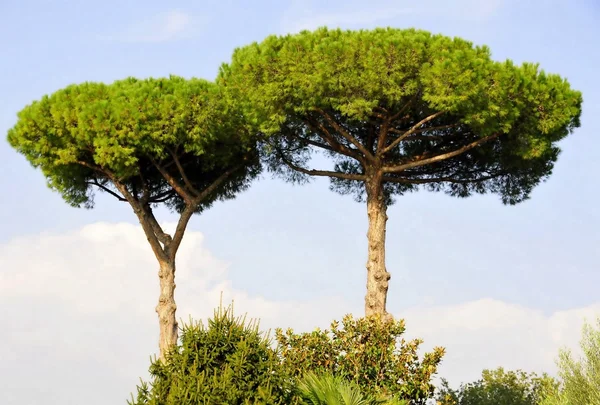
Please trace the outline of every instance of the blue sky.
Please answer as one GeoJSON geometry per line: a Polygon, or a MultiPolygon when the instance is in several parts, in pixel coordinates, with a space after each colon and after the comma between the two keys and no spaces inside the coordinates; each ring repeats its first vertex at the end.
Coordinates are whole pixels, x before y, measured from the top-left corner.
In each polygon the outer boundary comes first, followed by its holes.
{"type": "MultiPolygon", "coordinates": [[[[15,122],[17,112],[31,101],[72,83],[174,74],[214,79],[220,64],[228,60],[234,48],[272,35],[319,27],[368,28],[379,26],[416,27],[489,45],[495,59],[539,62],[546,71],[563,75],[584,97],[582,127],[561,144],[563,152],[549,181],[535,189],[531,200],[514,207],[503,206],[495,196],[479,196],[464,200],[423,192],[399,198],[389,211],[387,254],[391,280],[388,309],[397,317],[414,317],[414,333],[459,352],[465,339],[484,351],[493,335],[500,351],[516,332],[544,337],[551,328],[558,336],[547,342],[549,351],[577,339],[582,314],[594,314],[599,308],[600,217],[598,213],[597,160],[599,147],[600,82],[595,71],[600,63],[600,4],[595,0],[494,0],[420,1],[416,6],[406,1],[230,1],[106,1],[100,2],[3,0],[0,4],[0,132],[4,134],[15,122]],[[442,331],[432,326],[452,316],[461,318],[442,331]],[[507,315],[519,321],[499,330],[494,329],[507,315]]],[[[123,273],[114,272],[115,256],[102,256],[109,237],[90,236],[91,229],[138,246],[136,220],[128,205],[101,196],[94,210],[74,210],[44,186],[44,178],[4,142],[0,142],[0,183],[5,194],[0,204],[0,300],[11,313],[0,314],[15,330],[0,330],[0,344],[8,347],[17,367],[44,367],[32,353],[40,341],[60,342],[64,337],[43,311],[81,323],[80,342],[91,340],[75,352],[66,344],[60,357],[85,370],[104,370],[113,389],[106,398],[124,398],[146,368],[148,354],[156,348],[153,307],[156,272],[152,258],[119,256],[131,268],[140,266],[127,291],[118,286],[123,273]],[[148,295],[145,345],[107,337],[117,319],[133,323],[129,300],[110,310],[90,305],[90,298],[106,299],[110,294],[148,295]],[[120,363],[99,365],[96,349],[107,338],[117,346],[129,344],[137,362],[120,381],[109,371],[120,363]],[[106,274],[94,282],[72,285],[66,279],[106,274]],[[85,307],[102,314],[102,320],[91,317],[85,307]],[[94,263],[85,260],[95,251],[94,263]],[[82,289],[77,295],[67,288],[82,289]]],[[[318,180],[307,186],[292,186],[266,176],[245,193],[191,220],[188,265],[199,273],[189,272],[189,284],[178,283],[177,295],[189,300],[189,312],[180,309],[179,316],[205,316],[218,302],[218,291],[230,292],[243,309],[266,319],[268,325],[290,324],[310,329],[346,312],[361,314],[365,283],[366,241],[366,207],[329,191],[327,180],[318,180]],[[200,310],[191,291],[207,293],[200,310]],[[288,308],[298,316],[292,319],[282,308],[288,308]]],[[[477,376],[482,367],[495,366],[507,356],[466,364],[459,354],[448,354],[446,371],[458,380],[477,376]]],[[[537,357],[515,355],[513,367],[552,368],[552,358],[546,353],[537,357]]],[[[14,390],[8,404],[37,404],[34,392],[30,399],[17,398],[14,390]]],[[[71,393],[48,385],[55,398],[69,402],[71,393]]],[[[25,384],[25,374],[11,373],[11,386],[25,384]]],[[[176,217],[160,210],[161,221],[172,222],[176,217]]],[[[514,350],[530,353],[535,340],[514,350]]],[[[0,375],[8,374],[10,362],[0,365],[0,375]]],[[[180,260],[178,276],[186,272],[180,260]]]]}

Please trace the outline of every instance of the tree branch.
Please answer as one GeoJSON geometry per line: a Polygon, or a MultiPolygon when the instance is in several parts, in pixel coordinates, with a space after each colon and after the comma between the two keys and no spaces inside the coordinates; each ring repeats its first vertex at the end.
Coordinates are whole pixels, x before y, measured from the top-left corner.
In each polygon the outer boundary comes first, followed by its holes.
{"type": "Polygon", "coordinates": [[[106,168],[101,171],[109,177],[119,192],[127,199],[138,219],[143,229],[149,243],[158,261],[163,261],[168,259],[163,248],[160,244],[160,242],[154,230],[144,209],[138,200],[128,191],[126,186],[120,182],[114,174],[106,168]]]}
{"type": "Polygon", "coordinates": [[[120,182],[116,175],[111,171],[105,168],[100,167],[84,161],[78,161],[77,163],[107,176],[123,197],[120,197],[115,193],[106,188],[106,190],[120,199],[124,198],[131,206],[138,219],[143,230],[157,260],[162,261],[169,259],[164,248],[160,243],[165,244],[166,237],[170,237],[162,231],[150,209],[146,207],[133,195],[132,195],[124,184],[120,182]]]}
{"type": "Polygon", "coordinates": [[[329,146],[316,141],[311,140],[303,137],[299,137],[297,138],[303,142],[306,142],[307,144],[315,146],[326,150],[333,151],[335,150],[333,148],[329,146]]]}
{"type": "Polygon", "coordinates": [[[245,163],[239,164],[235,166],[224,172],[198,195],[194,200],[194,204],[199,204],[219,187],[235,172],[243,168],[245,163]]]}
{"type": "Polygon", "coordinates": [[[383,113],[380,113],[372,111],[369,114],[370,116],[382,119],[387,119],[388,117],[387,115],[383,113]]]}
{"type": "Polygon", "coordinates": [[[181,214],[177,224],[175,234],[174,232],[173,238],[170,244],[168,253],[170,257],[174,259],[183,238],[185,230],[193,214],[197,210],[198,204],[194,205],[187,205],[181,214]]]}
{"type": "Polygon", "coordinates": [[[417,100],[418,92],[413,95],[413,96],[401,109],[390,117],[390,123],[392,123],[397,119],[398,119],[403,112],[413,103],[417,100]]]}
{"type": "MultiPolygon", "coordinates": [[[[410,105],[414,103],[417,98],[417,93],[394,114],[388,117],[380,129],[380,133],[378,139],[377,150],[377,154],[386,154],[385,145],[387,140],[387,136],[389,132],[393,132],[391,126],[395,120],[396,120],[408,109],[410,105]]],[[[408,115],[403,118],[406,118],[410,115],[408,115]]]]}
{"type": "Polygon", "coordinates": [[[153,159],[151,157],[151,160],[154,165],[169,184],[177,193],[177,194],[183,198],[186,203],[188,203],[192,201],[194,197],[191,197],[189,193],[185,189],[183,185],[182,185],[160,165],[153,159]]]}
{"type": "MultiPolygon", "coordinates": [[[[461,124],[459,123],[452,124],[439,126],[437,126],[418,129],[412,132],[409,140],[412,139],[416,139],[415,134],[417,134],[430,131],[448,129],[457,127],[461,124]]],[[[430,139],[441,139],[443,136],[426,135],[418,139],[432,138],[430,139]]],[[[389,131],[390,132],[402,135],[406,132],[394,128],[390,128],[389,131]]]]}
{"type": "Polygon", "coordinates": [[[177,193],[173,190],[169,190],[158,194],[150,198],[149,198],[147,202],[152,204],[155,203],[159,203],[167,201],[172,198],[177,193]]]}
{"type": "Polygon", "coordinates": [[[384,147],[389,131],[389,127],[391,123],[391,118],[389,118],[382,124],[380,129],[377,144],[377,155],[381,152],[384,147]]]}
{"type": "Polygon", "coordinates": [[[91,185],[93,185],[108,193],[116,198],[120,201],[127,202],[127,199],[121,196],[98,182],[95,178],[93,182],[86,182],[86,184],[91,185]]]}
{"type": "Polygon", "coordinates": [[[104,169],[99,166],[95,165],[85,161],[76,161],[76,163],[83,166],[91,169],[100,173],[108,175],[108,174],[104,169]]]}
{"type": "Polygon", "coordinates": [[[448,159],[456,156],[461,154],[482,144],[491,140],[495,139],[501,135],[500,132],[492,135],[479,139],[456,150],[438,155],[428,158],[414,161],[397,166],[393,167],[384,167],[383,170],[384,173],[389,173],[400,172],[404,170],[425,165],[434,163],[448,159]]]}
{"type": "Polygon", "coordinates": [[[333,177],[347,180],[366,181],[366,176],[357,174],[349,174],[331,171],[315,170],[308,169],[298,166],[294,164],[290,161],[285,158],[281,153],[279,158],[287,165],[294,170],[309,175],[314,176],[333,177]]]}
{"type": "Polygon", "coordinates": [[[484,181],[492,179],[500,176],[505,173],[500,173],[496,174],[472,179],[456,179],[452,177],[443,177],[419,179],[404,178],[389,176],[383,176],[381,181],[388,182],[406,184],[422,184],[431,183],[446,182],[462,184],[469,183],[475,183],[484,181]]]}
{"type": "Polygon", "coordinates": [[[368,160],[373,161],[374,157],[357,139],[348,132],[328,114],[328,113],[321,109],[317,108],[316,111],[323,116],[330,125],[345,139],[357,148],[364,156],[368,160]]]}
{"type": "Polygon", "coordinates": [[[388,146],[383,149],[382,152],[384,154],[395,148],[403,140],[415,132],[419,127],[428,122],[438,117],[444,113],[444,111],[440,111],[433,114],[423,119],[409,129],[397,138],[388,146]]]}
{"type": "Polygon", "coordinates": [[[193,214],[198,208],[202,201],[215,191],[219,187],[235,172],[240,169],[245,165],[239,164],[228,170],[223,173],[207,187],[201,192],[189,203],[187,203],[185,209],[181,214],[172,240],[170,244],[169,255],[174,258],[183,238],[186,227],[193,214]]]}
{"type": "Polygon", "coordinates": [[[170,243],[172,239],[170,235],[164,232],[164,231],[156,219],[152,211],[151,207],[147,205],[143,205],[142,208],[146,214],[148,220],[153,230],[153,232],[156,237],[163,245],[163,250],[168,251],[170,243]]]}
{"type": "Polygon", "coordinates": [[[151,191],[150,193],[150,188],[147,183],[143,174],[142,175],[142,170],[141,166],[138,161],[138,167],[139,175],[142,185],[143,190],[142,205],[144,205],[148,203],[150,199],[151,191]]]}
{"type": "Polygon", "coordinates": [[[172,152],[169,148],[169,153],[170,153],[172,157],[185,184],[188,188],[191,194],[198,195],[199,193],[192,184],[189,180],[181,163],[177,155],[173,150],[172,152]]]}
{"type": "Polygon", "coordinates": [[[364,165],[365,163],[364,158],[357,152],[359,151],[354,151],[339,143],[331,134],[320,122],[312,120],[310,117],[306,116],[305,118],[306,122],[312,130],[321,135],[322,138],[330,145],[331,149],[346,156],[353,158],[360,162],[364,165]]]}
{"type": "Polygon", "coordinates": [[[366,140],[366,147],[369,151],[373,151],[373,150],[375,143],[375,130],[377,123],[373,120],[369,120],[368,127],[368,132],[366,140]]]}

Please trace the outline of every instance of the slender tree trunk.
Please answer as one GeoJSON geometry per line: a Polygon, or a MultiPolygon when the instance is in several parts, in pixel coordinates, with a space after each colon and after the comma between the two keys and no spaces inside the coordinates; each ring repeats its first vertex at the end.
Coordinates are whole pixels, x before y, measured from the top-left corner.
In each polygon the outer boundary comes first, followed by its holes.
{"type": "Polygon", "coordinates": [[[385,201],[381,181],[376,177],[370,178],[366,185],[367,197],[367,209],[369,226],[367,235],[368,241],[368,260],[366,265],[367,271],[367,293],[365,299],[365,315],[368,316],[378,314],[389,320],[392,316],[386,312],[386,305],[388,286],[391,275],[387,272],[385,264],[385,243],[387,215],[386,213],[387,207],[385,201]]]}
{"type": "Polygon", "coordinates": [[[160,293],[158,303],[156,307],[156,311],[158,315],[160,328],[159,339],[160,359],[164,360],[166,352],[177,343],[178,335],[178,325],[175,317],[177,308],[174,297],[175,286],[175,261],[174,260],[161,260],[159,273],[160,287],[160,293]]]}
{"type": "Polygon", "coordinates": [[[155,163],[156,166],[166,180],[186,203],[185,209],[181,213],[173,237],[165,233],[153,214],[149,200],[150,191],[145,187],[141,200],[136,194],[129,191],[127,187],[113,177],[113,181],[115,185],[132,207],[143,229],[149,243],[160,265],[159,273],[160,291],[158,303],[155,309],[159,319],[159,340],[160,360],[164,362],[166,353],[178,342],[178,324],[176,320],[176,312],[177,308],[174,296],[175,286],[175,257],[190,219],[204,198],[217,189],[232,173],[241,168],[243,164],[233,167],[222,174],[200,193],[194,189],[189,183],[176,157],[173,156],[180,172],[189,188],[188,191],[181,185],[166,171],[155,163]]]}
{"type": "MultiPolygon", "coordinates": [[[[171,347],[177,344],[178,336],[178,325],[176,319],[176,305],[174,296],[175,284],[175,254],[171,254],[173,249],[171,236],[165,233],[156,220],[149,206],[145,207],[138,205],[137,200],[134,205],[134,211],[138,217],[150,245],[159,263],[159,273],[158,271],[160,291],[158,303],[155,309],[157,313],[159,321],[159,360],[164,361],[166,353],[171,347]]],[[[175,253],[178,246],[174,246],[175,253]]],[[[190,219],[188,214],[185,219],[190,219]]]]}
{"type": "Polygon", "coordinates": [[[170,349],[178,343],[178,324],[176,320],[176,312],[177,308],[174,295],[176,286],[175,281],[175,258],[189,220],[198,206],[199,202],[192,200],[181,214],[173,238],[165,232],[156,220],[152,211],[149,206],[133,207],[137,215],[160,266],[158,271],[160,290],[158,303],[155,309],[159,320],[159,357],[161,361],[165,361],[165,356],[170,349]]]}

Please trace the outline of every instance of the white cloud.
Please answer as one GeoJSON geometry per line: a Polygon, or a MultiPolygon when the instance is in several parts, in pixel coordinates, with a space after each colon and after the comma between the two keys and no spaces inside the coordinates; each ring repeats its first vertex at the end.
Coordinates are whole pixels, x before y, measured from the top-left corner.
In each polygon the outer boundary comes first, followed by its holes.
{"type": "Polygon", "coordinates": [[[158,14],[150,18],[132,24],[122,32],[116,34],[105,36],[101,36],[100,39],[128,42],[164,42],[185,39],[192,37],[200,31],[205,23],[205,20],[179,10],[172,10],[168,12],[158,14]]]}
{"type": "MultiPolygon", "coordinates": [[[[157,265],[140,227],[128,224],[97,223],[66,233],[22,237],[0,246],[0,324],[0,379],[5,383],[3,404],[16,405],[39,403],[78,403],[83,396],[89,404],[115,403],[124,400],[147,369],[149,356],[157,350],[157,324],[154,310],[158,292],[157,265]]],[[[558,348],[564,345],[576,347],[583,318],[593,319],[600,310],[600,305],[545,315],[541,311],[486,299],[453,306],[423,306],[393,312],[407,321],[407,337],[423,337],[425,349],[440,345],[448,348],[441,372],[453,383],[477,378],[482,369],[500,366],[538,371],[552,371],[558,348]]],[[[225,304],[234,298],[237,315],[247,312],[250,317],[260,317],[262,328],[289,327],[305,331],[317,326],[323,327],[346,312],[360,313],[361,296],[352,303],[344,302],[333,294],[311,301],[293,301],[279,302],[248,294],[229,277],[226,263],[213,256],[205,247],[203,234],[189,230],[178,254],[177,289],[178,316],[185,320],[207,318],[218,304],[222,291],[225,304]]]]}
{"type": "Polygon", "coordinates": [[[484,21],[496,13],[505,0],[459,0],[452,2],[436,0],[427,0],[419,2],[419,7],[414,7],[414,2],[382,0],[375,0],[367,3],[363,2],[346,2],[342,8],[338,4],[335,11],[323,11],[323,5],[313,0],[294,0],[284,14],[280,24],[280,29],[283,33],[298,32],[305,29],[310,30],[323,26],[334,28],[338,27],[351,28],[363,28],[375,25],[385,25],[395,21],[401,21],[414,25],[423,15],[461,20],[484,21]],[[403,15],[407,18],[402,20],[403,15]]]}
{"type": "Polygon", "coordinates": [[[424,338],[424,348],[428,349],[437,345],[446,347],[447,352],[440,370],[441,375],[454,384],[477,379],[482,369],[502,366],[508,369],[523,369],[528,371],[556,373],[555,361],[560,348],[569,347],[578,353],[578,344],[582,325],[585,320],[594,321],[600,314],[600,303],[581,308],[560,311],[547,315],[536,309],[523,307],[491,299],[482,299],[457,305],[415,308],[402,312],[407,324],[407,335],[424,338]]]}

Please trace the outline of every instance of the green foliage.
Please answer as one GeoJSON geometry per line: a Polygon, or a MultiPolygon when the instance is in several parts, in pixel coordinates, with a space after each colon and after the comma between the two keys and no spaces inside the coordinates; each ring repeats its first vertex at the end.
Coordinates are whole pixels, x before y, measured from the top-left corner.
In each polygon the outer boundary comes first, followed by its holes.
{"type": "Polygon", "coordinates": [[[431,191],[444,191],[453,196],[465,197],[475,193],[498,193],[505,203],[514,204],[526,199],[537,184],[549,176],[560,151],[556,144],[579,125],[582,97],[560,76],[546,73],[534,64],[526,63],[518,67],[510,61],[501,62],[493,61],[489,49],[458,38],[450,38],[418,30],[382,29],[349,31],[322,29],[283,36],[270,36],[262,42],[236,49],[230,64],[222,65],[218,80],[227,90],[229,96],[241,102],[250,126],[268,135],[268,161],[272,170],[294,181],[306,181],[306,175],[324,175],[332,178],[332,188],[344,194],[354,194],[358,200],[364,199],[365,183],[372,181],[375,173],[384,185],[383,195],[390,204],[394,194],[402,194],[423,187],[431,191]],[[333,158],[334,171],[318,173],[306,167],[313,153],[319,150],[333,158]]]}
{"type": "Polygon", "coordinates": [[[260,332],[256,322],[246,322],[245,318],[233,318],[232,307],[223,310],[219,308],[208,322],[208,326],[193,323],[183,328],[179,345],[167,355],[165,363],[155,360],[149,369],[153,381],[149,384],[144,382],[137,388],[137,399],[130,401],[129,405],[189,405],[204,404],[208,405],[291,404],[290,396],[293,388],[289,380],[284,378],[277,353],[273,348],[269,339],[260,332]]]}
{"type": "Polygon", "coordinates": [[[561,350],[558,363],[559,369],[559,375],[562,381],[561,390],[549,397],[542,405],[600,405],[600,317],[596,324],[596,328],[586,323],[583,328],[583,334],[580,344],[583,355],[581,359],[575,359],[569,350],[561,350]]]}
{"type": "Polygon", "coordinates": [[[400,337],[405,333],[404,321],[387,322],[376,316],[358,319],[346,315],[341,325],[335,320],[331,325],[331,329],[323,331],[318,329],[310,333],[295,334],[290,328],[286,331],[276,330],[276,337],[286,370],[291,376],[300,377],[309,372],[320,373],[331,373],[355,384],[367,395],[388,397],[422,403],[433,394],[434,388],[430,381],[435,373],[444,353],[443,348],[437,348],[431,353],[426,353],[420,362],[417,351],[422,340],[406,341],[400,337]]]}
{"type": "Polygon", "coordinates": [[[360,388],[357,384],[340,377],[329,374],[322,374],[308,373],[297,383],[297,389],[304,404],[309,405],[406,405],[405,401],[371,397],[362,393],[360,388]]]}
{"type": "Polygon", "coordinates": [[[61,193],[64,199],[73,206],[93,206],[94,188],[124,197],[116,185],[120,183],[136,198],[152,204],[164,203],[180,212],[184,204],[181,190],[174,190],[173,184],[166,181],[166,175],[176,180],[189,195],[195,195],[194,190],[204,190],[226,171],[245,162],[222,186],[203,199],[197,210],[205,208],[217,199],[232,198],[237,191],[247,186],[249,180],[258,170],[253,142],[244,130],[238,113],[221,95],[217,85],[200,79],[186,79],[173,76],[169,78],[141,80],[130,78],[109,84],[87,82],[69,86],[27,106],[18,115],[18,122],[8,133],[8,142],[44,173],[51,188],[61,193]]]}
{"type": "Polygon", "coordinates": [[[420,361],[417,352],[421,340],[407,341],[398,339],[404,332],[404,321],[387,322],[375,317],[354,320],[349,316],[345,317],[341,326],[334,321],[330,331],[316,330],[312,333],[294,334],[292,330],[276,332],[277,347],[259,331],[257,322],[246,323],[245,318],[233,318],[232,307],[217,310],[206,326],[192,323],[183,327],[179,344],[166,354],[164,363],[155,359],[150,367],[151,383],[143,382],[137,388],[137,396],[130,401],[129,405],[262,404],[341,404],[372,404],[391,405],[422,404],[432,396],[434,388],[430,382],[441,360],[443,349],[437,348],[420,361]]]}
{"type": "Polygon", "coordinates": [[[558,385],[556,380],[546,375],[538,376],[534,373],[526,373],[522,371],[505,371],[502,367],[495,370],[484,370],[480,380],[460,386],[459,390],[454,390],[449,387],[447,381],[443,380],[442,385],[436,396],[439,405],[540,405],[545,397],[550,393],[555,391],[558,385]]]}

